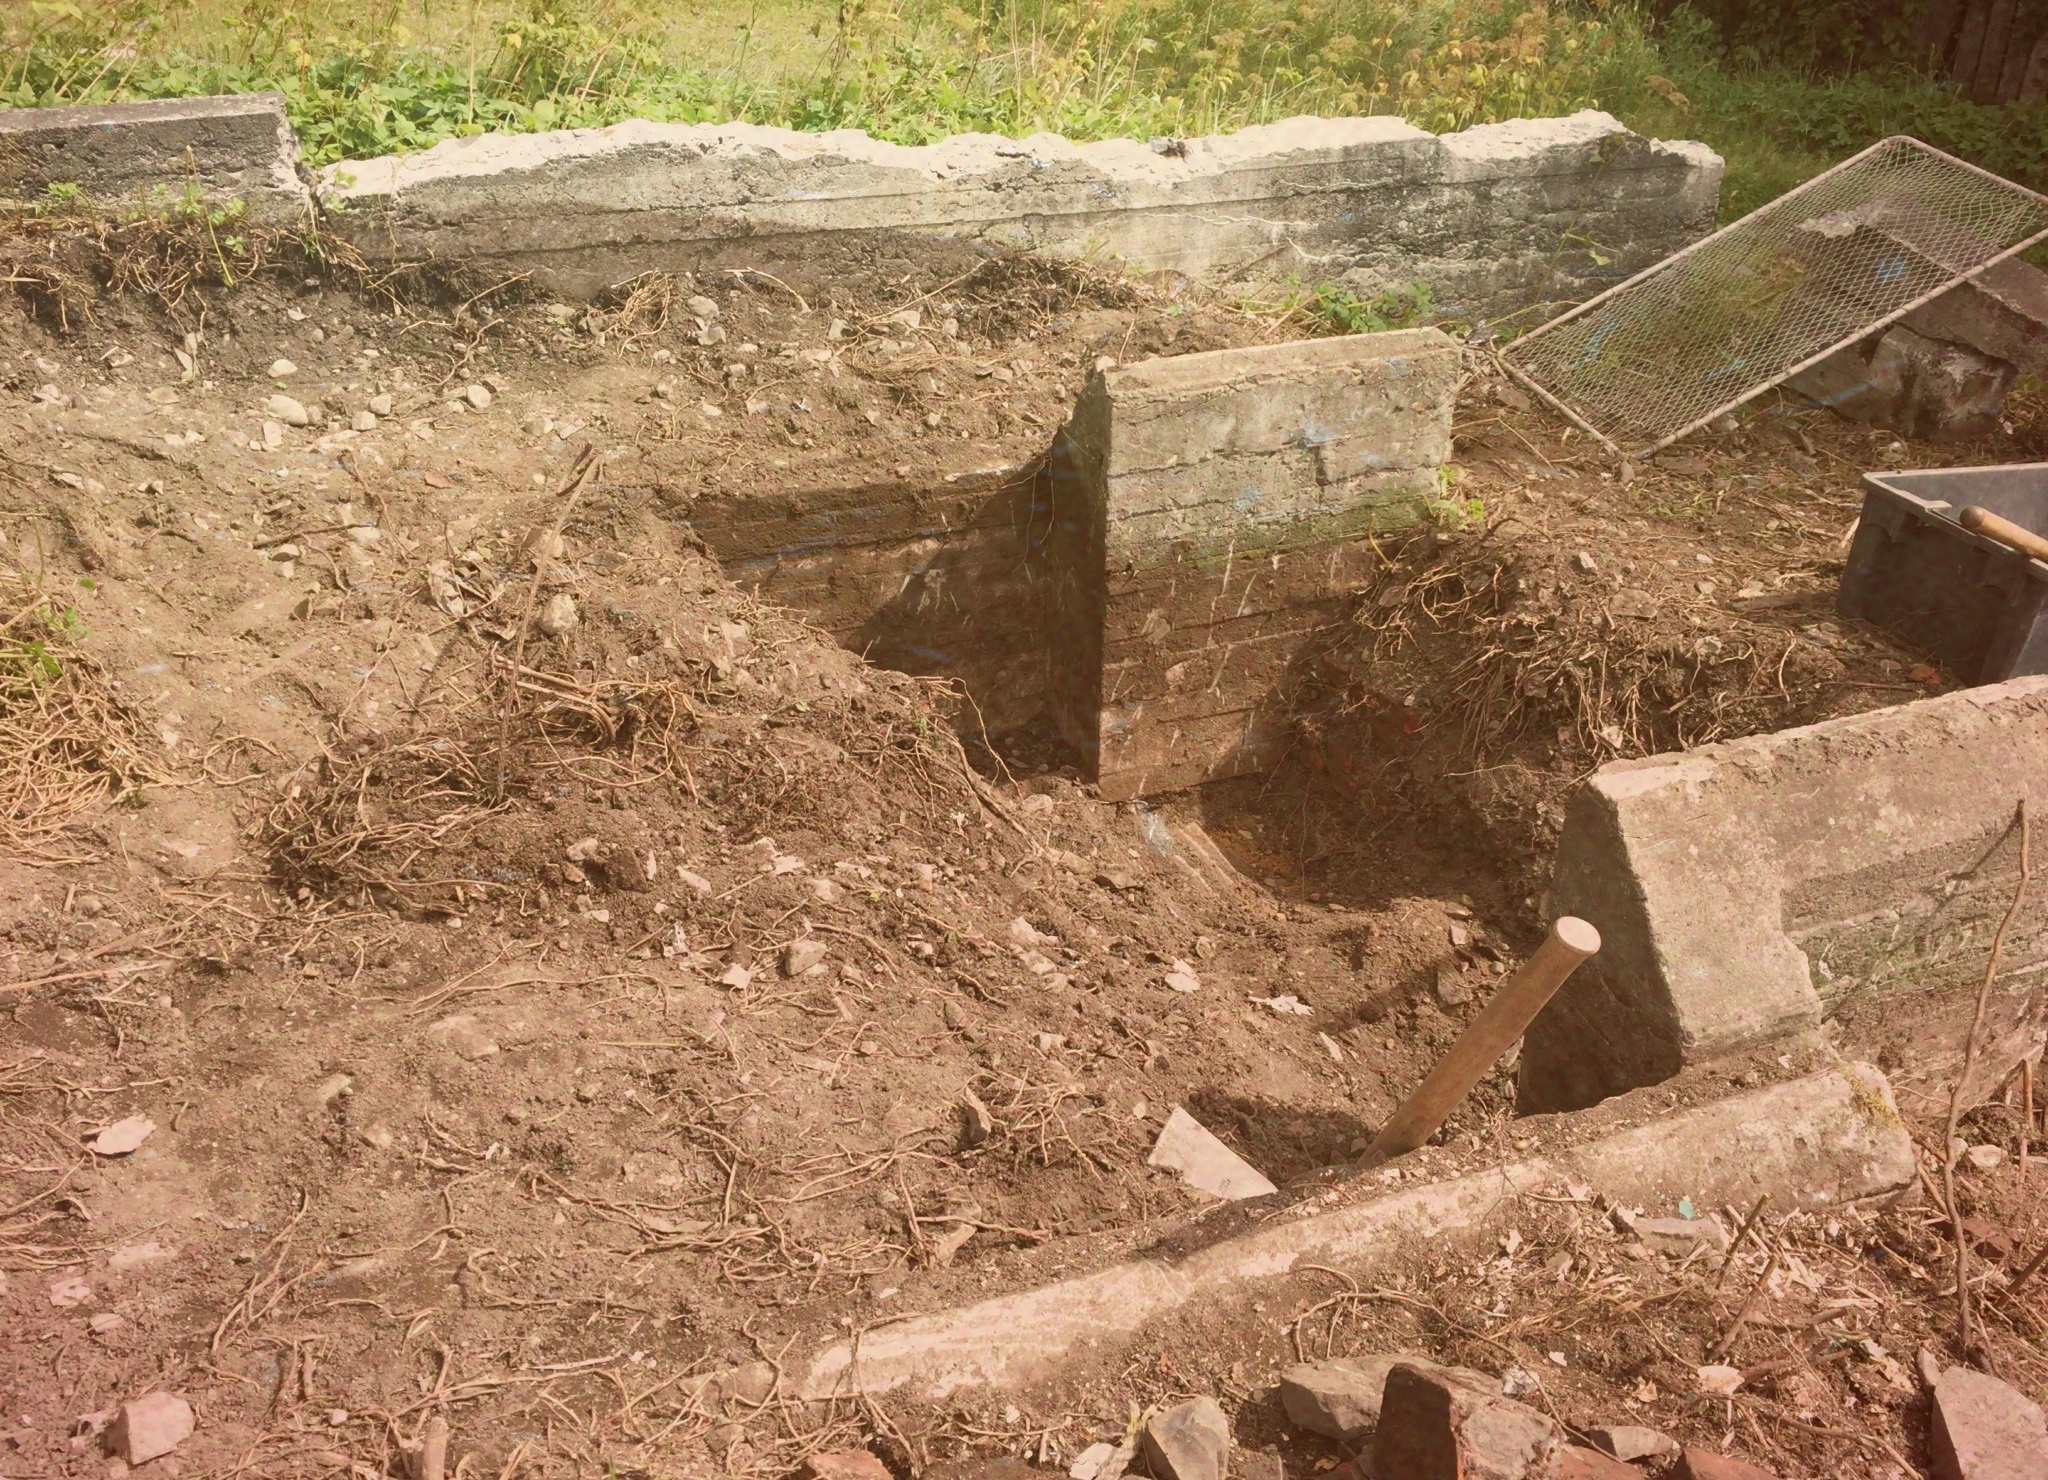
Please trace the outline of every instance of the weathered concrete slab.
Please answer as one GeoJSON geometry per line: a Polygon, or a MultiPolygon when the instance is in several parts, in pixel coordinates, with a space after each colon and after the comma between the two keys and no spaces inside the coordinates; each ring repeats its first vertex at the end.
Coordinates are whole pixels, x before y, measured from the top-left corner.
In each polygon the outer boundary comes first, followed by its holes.
{"type": "Polygon", "coordinates": [[[1133,267],[1233,280],[1304,274],[1373,288],[1425,280],[1448,311],[1479,319],[1520,310],[1539,300],[1570,300],[1646,266],[1713,227],[1722,163],[1705,146],[1644,140],[1601,112],[1510,122],[1437,138],[1396,118],[1296,119],[1178,143],[1169,153],[1129,139],[1077,145],[1057,136],[960,135],[930,146],[900,147],[852,130],[808,134],[744,124],[669,125],[632,121],[606,128],[446,141],[422,153],[342,163],[323,172],[319,193],[341,229],[368,253],[408,257],[495,254],[529,270],[553,292],[584,297],[645,271],[747,266],[801,274],[829,273],[848,243],[898,235],[1121,261],[1133,267]]]}
{"type": "Polygon", "coordinates": [[[1413,524],[1438,489],[1462,359],[1458,345],[1436,329],[1420,329],[1212,352],[1144,362],[1097,375],[1085,389],[1052,457],[1050,502],[1058,514],[1054,558],[1076,572],[1072,609],[1101,615],[1072,625],[1072,653],[1056,659],[1055,717],[1063,738],[1094,767],[1103,796],[1118,800],[1263,768],[1286,729],[1269,707],[1304,639],[1338,616],[1342,595],[1358,585],[1373,563],[1365,537],[1413,524]]]}
{"type": "MultiPolygon", "coordinates": [[[[1825,1008],[1855,994],[1964,980],[1982,969],[1992,923],[2009,901],[2018,864],[2017,835],[2001,844],[2021,796],[2048,798],[2048,678],[2033,676],[1820,724],[1601,768],[1569,803],[1548,909],[1589,919],[1602,932],[1603,950],[1575,973],[1526,1035],[1519,1084],[1524,1109],[1567,1109],[1670,1076],[1688,1063],[1818,1025],[1825,1008]]],[[[2039,922],[2021,918],[2006,941],[2006,959],[2019,966],[2040,955],[2039,922]]]]}
{"type": "Polygon", "coordinates": [[[1473,1235],[1521,1193],[1574,1181],[1625,1204],[1669,1205],[1686,1196],[1700,1204],[1749,1206],[1766,1191],[1776,1206],[1820,1207],[1896,1193],[1916,1182],[1912,1145],[1882,1075],[1867,1065],[1851,1066],[1672,1114],[1544,1158],[1484,1169],[1444,1182],[1393,1189],[1360,1180],[1324,1193],[1322,1213],[1312,1203],[1180,1258],[1146,1258],[1031,1290],[879,1326],[788,1368],[792,1396],[820,1399],[906,1388],[930,1400],[985,1385],[1014,1393],[1089,1364],[1112,1365],[1149,1323],[1189,1309],[1224,1310],[1272,1296],[1272,1286],[1307,1263],[1356,1270],[1412,1242],[1473,1235]]]}
{"type": "Polygon", "coordinates": [[[311,195],[298,170],[299,153],[281,93],[261,93],[78,107],[0,110],[0,196],[24,200],[48,199],[50,186],[77,186],[81,202],[114,211],[160,210],[180,204],[194,186],[208,203],[243,202],[254,223],[283,226],[311,223],[311,195]]]}

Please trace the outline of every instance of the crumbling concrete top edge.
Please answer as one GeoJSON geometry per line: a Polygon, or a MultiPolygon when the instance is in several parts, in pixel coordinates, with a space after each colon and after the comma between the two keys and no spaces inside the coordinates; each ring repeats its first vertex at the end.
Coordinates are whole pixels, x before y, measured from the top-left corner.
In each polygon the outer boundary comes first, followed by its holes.
{"type": "Polygon", "coordinates": [[[1275,344],[1213,350],[1145,360],[1103,372],[1103,383],[1113,399],[1158,392],[1179,396],[1206,388],[1287,379],[1299,374],[1324,372],[1332,366],[1384,362],[1406,357],[1462,356],[1462,347],[1440,328],[1423,327],[1287,341],[1275,344]]]}
{"type": "Polygon", "coordinates": [[[93,104],[38,108],[0,108],[0,133],[27,134],[93,128],[114,129],[134,124],[168,122],[191,119],[273,116],[281,122],[286,118],[286,99],[281,92],[270,91],[253,93],[193,96],[114,104],[93,104]]]}
{"type": "Polygon", "coordinates": [[[1585,784],[1616,802],[1627,802],[1676,787],[1696,786],[1715,778],[1732,765],[1770,760],[1844,736],[1868,735],[1879,737],[1984,712],[2048,719],[2048,674],[2022,677],[1787,729],[1709,744],[1690,751],[1608,762],[1585,784]]]}

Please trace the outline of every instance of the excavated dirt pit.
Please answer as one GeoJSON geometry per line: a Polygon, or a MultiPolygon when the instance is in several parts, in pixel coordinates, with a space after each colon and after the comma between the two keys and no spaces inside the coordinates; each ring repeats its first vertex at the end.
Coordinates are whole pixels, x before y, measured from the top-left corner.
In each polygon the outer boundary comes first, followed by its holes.
{"type": "MultiPolygon", "coordinates": [[[[749,565],[748,511],[862,507],[988,507],[1029,472],[1095,361],[1268,341],[1301,324],[1020,259],[960,277],[889,264],[812,303],[776,281],[654,282],[609,307],[403,308],[281,273],[159,311],[110,297],[66,333],[17,304],[0,336],[0,475],[10,641],[9,838],[0,873],[5,1352],[11,1474],[106,1474],[88,1415],[157,1383],[195,1395],[203,1429],[174,1461],[189,1474],[387,1473],[430,1409],[449,1408],[479,1473],[785,1473],[804,1451],[870,1437],[901,1465],[980,1448],[1069,1457],[1137,1401],[1199,1387],[1229,1399],[1244,1443],[1310,1471],[1342,1457],[1282,1432],[1267,1384],[1290,1339],[1280,1318],[1226,1350],[1158,1344],[1054,1413],[979,1394],[946,1411],[705,1407],[690,1374],[806,1353],[824,1337],[1091,1267],[1172,1235],[1208,1204],[1144,1160],[1170,1107],[1183,1105],[1292,1195],[1326,1184],[1532,942],[1560,797],[1600,759],[1855,711],[1937,690],[1920,656],[1829,611],[1863,467],[2019,459],[2045,439],[2022,401],[2015,432],[1979,449],[1906,447],[1819,416],[1782,417],[1621,479],[1480,370],[1461,410],[1459,491],[1485,510],[1395,547],[1351,625],[1298,664],[1298,742],[1276,771],[1129,808],[1100,804],[1035,724],[1029,658],[979,574],[909,590],[895,612],[851,621],[925,527],[844,567],[787,549],[749,565]],[[139,1151],[98,1158],[84,1138],[133,1114],[154,1123],[139,1151]],[[318,407],[313,426],[264,429],[273,394],[318,407]]],[[[1585,1288],[1657,1305],[1655,1322],[1575,1335],[1554,1401],[1574,1423],[1630,1411],[1719,1444],[1728,1422],[1672,1385],[1732,1305],[1673,1271],[1593,1254],[1585,1288]]],[[[1408,1303],[1344,1305],[1326,1338],[1346,1350],[1393,1340],[1493,1369],[1546,1362],[1559,1320],[1489,1327],[1478,1302],[1597,1300],[1511,1248],[1507,1267],[1402,1270],[1408,1303]]],[[[1774,1321],[1854,1287],[1895,1351],[1935,1329],[1936,1239],[1912,1211],[1804,1230],[1812,1272],[1774,1321]]],[[[1825,1362],[1769,1439],[1819,1472],[1869,1474],[1866,1452],[1810,1433],[1851,1422],[1917,1453],[1918,1421],[1825,1362]]],[[[1445,1142],[1483,1160],[1553,1133],[1515,1120],[1505,1068],[1457,1111],[1445,1142]]],[[[2009,1168],[1972,1194],[2017,1261],[2038,1210],[2009,1168]]],[[[1602,1239],[1584,1209],[1528,1209],[1515,1239],[1543,1255],[1602,1239]]],[[[1805,1051],[1689,1082],[1688,1097],[1812,1067],[1805,1051]]],[[[2042,1392],[2039,1358],[2008,1331],[2014,1379],[2042,1392]]],[[[1841,1036],[1874,1054],[1895,1022],[1841,1036]]]]}

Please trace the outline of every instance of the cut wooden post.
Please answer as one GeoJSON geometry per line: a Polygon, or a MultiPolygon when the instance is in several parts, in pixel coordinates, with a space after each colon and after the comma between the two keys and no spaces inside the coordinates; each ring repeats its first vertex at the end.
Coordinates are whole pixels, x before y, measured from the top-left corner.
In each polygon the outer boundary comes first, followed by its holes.
{"type": "Polygon", "coordinates": [[[1393,1114],[1361,1159],[1361,1166],[1375,1165],[1422,1146],[1450,1113],[1525,1030],[1575,968],[1600,950],[1600,933],[1586,921],[1568,915],[1555,921],[1544,943],[1499,990],[1417,1090],[1393,1114]]]}

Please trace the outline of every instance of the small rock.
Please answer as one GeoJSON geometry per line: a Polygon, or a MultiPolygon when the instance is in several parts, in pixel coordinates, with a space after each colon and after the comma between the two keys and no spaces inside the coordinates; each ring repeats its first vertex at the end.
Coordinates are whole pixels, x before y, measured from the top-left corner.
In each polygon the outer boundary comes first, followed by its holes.
{"type": "Polygon", "coordinates": [[[472,408],[480,410],[488,408],[493,402],[493,393],[483,384],[472,384],[463,391],[463,398],[472,408]]]}
{"type": "Polygon", "coordinates": [[[1999,1379],[1959,1365],[1944,1372],[1934,1387],[1930,1442],[1935,1480],[2040,1480],[2048,1475],[2048,1422],[2041,1407],[1999,1379]]]}
{"type": "Polygon", "coordinates": [[[135,1115],[123,1119],[99,1131],[91,1144],[92,1151],[103,1156],[115,1156],[133,1153],[153,1132],[156,1126],[147,1116],[135,1115]]]}
{"type": "Polygon", "coordinates": [[[1916,1362],[1918,1372],[1924,1385],[1931,1390],[1937,1387],[1944,1370],[1943,1365],[1940,1360],[1932,1350],[1923,1346],[1918,1352],[1916,1362]]]}
{"type": "Polygon", "coordinates": [[[1580,573],[1589,575],[1597,573],[1599,568],[1597,562],[1590,552],[1581,550],[1573,558],[1573,562],[1576,568],[1580,573]]]}
{"type": "Polygon", "coordinates": [[[285,434],[285,427],[282,422],[275,420],[266,420],[262,426],[261,433],[264,449],[273,451],[281,447],[285,434]]]}
{"type": "Polygon", "coordinates": [[[708,322],[716,322],[721,316],[721,309],[715,301],[702,295],[695,295],[686,300],[686,307],[693,316],[708,322]]]}
{"type": "Polygon", "coordinates": [[[1179,1106],[1174,1107],[1147,1162],[1179,1173],[1190,1186],[1225,1200],[1239,1200],[1270,1194],[1278,1189],[1179,1106]]]}
{"type": "Polygon", "coordinates": [[[298,368],[294,362],[286,358],[279,358],[272,362],[268,370],[268,377],[275,379],[287,378],[297,373],[298,368]]]}
{"type": "MultiPolygon", "coordinates": [[[[1292,1424],[1309,1431],[1352,1444],[1378,1425],[1387,1375],[1396,1363],[1405,1362],[1424,1371],[1438,1370],[1433,1363],[1399,1354],[1383,1354],[1292,1365],[1281,1373],[1278,1389],[1283,1408],[1292,1424]]],[[[1463,1374],[1483,1382],[1477,1373],[1463,1374]]]]}
{"type": "Polygon", "coordinates": [[[265,414],[289,426],[304,427],[310,425],[311,417],[306,407],[296,399],[282,394],[275,394],[266,399],[263,406],[265,414]]]}
{"type": "Polygon", "coordinates": [[[1452,1371],[1425,1372],[1411,1363],[1399,1362],[1389,1371],[1374,1449],[1375,1472],[1383,1476],[1418,1477],[1455,1476],[1462,1480],[1522,1480],[1545,1475],[1563,1441],[1558,1424],[1546,1415],[1500,1395],[1494,1383],[1452,1371]]]}
{"type": "Polygon", "coordinates": [[[994,1130],[993,1118],[986,1106],[971,1089],[964,1089],[960,1103],[962,1122],[960,1144],[963,1149],[982,1145],[990,1139],[994,1130]]]}
{"type": "Polygon", "coordinates": [[[365,409],[357,411],[352,420],[352,428],[359,432],[366,432],[375,430],[378,424],[378,419],[375,413],[365,409]]]}
{"type": "Polygon", "coordinates": [[[2006,1154],[2002,1147],[1988,1144],[1971,1145],[1965,1154],[1968,1162],[1975,1169],[1981,1171],[1990,1171],[2003,1164],[2006,1154]]]}
{"type": "Polygon", "coordinates": [[[1659,1252],[1682,1257],[1690,1255],[1701,1244],[1714,1251],[1726,1251],[1730,1237],[1718,1222],[1710,1218],[1637,1218],[1632,1230],[1645,1245],[1659,1252]]]}
{"type": "Polygon", "coordinates": [[[1473,993],[1462,972],[1452,962],[1438,965],[1435,981],[1435,994],[1440,1003],[1447,1007],[1463,1006],[1471,1001],[1473,993]]]}
{"type": "Polygon", "coordinates": [[[1097,1442],[1084,1449],[1071,1463],[1067,1472],[1071,1480],[1097,1480],[1103,1469],[1118,1452],[1116,1445],[1105,1442],[1097,1442]]]}
{"type": "Polygon", "coordinates": [[[780,969],[783,976],[791,978],[798,977],[823,962],[829,953],[828,947],[820,940],[806,938],[790,942],[783,947],[780,954],[780,969]]]}
{"type": "Polygon", "coordinates": [[[556,592],[548,598],[536,623],[544,634],[551,637],[559,637],[573,630],[579,625],[580,617],[576,603],[572,595],[566,592],[556,592]]]}
{"type": "Polygon", "coordinates": [[[89,1330],[94,1334],[104,1336],[119,1331],[128,1325],[127,1319],[118,1313],[104,1312],[89,1317],[87,1322],[89,1330]]]}
{"type": "Polygon", "coordinates": [[[1147,1422],[1141,1442],[1148,1465],[1157,1480],[1224,1480],[1231,1442],[1230,1420],[1215,1400],[1205,1396],[1188,1400],[1153,1415],[1147,1422]]]}
{"type": "Polygon", "coordinates": [[[396,403],[391,395],[381,393],[371,397],[367,404],[368,410],[374,415],[380,418],[392,415],[396,403]]]}
{"type": "Polygon", "coordinates": [[[1649,1427],[1631,1425],[1596,1426],[1589,1433],[1597,1447],[1621,1461],[1630,1462],[1642,1459],[1661,1459],[1678,1454],[1680,1445],[1666,1433],[1649,1427]]]}
{"type": "Polygon", "coordinates": [[[866,1450],[840,1450],[813,1454],[805,1460],[801,1473],[808,1480],[894,1480],[887,1468],[878,1457],[866,1450]]]}
{"type": "Polygon", "coordinates": [[[1554,1469],[1548,1473],[1545,1480],[1643,1480],[1644,1472],[1598,1451],[1577,1446],[1566,1446],[1559,1453],[1554,1469]]]}
{"type": "Polygon", "coordinates": [[[1687,1446],[1676,1468],[1670,1472],[1666,1480],[1777,1480],[1776,1476],[1744,1461],[1695,1446],[1687,1446]]]}
{"type": "Polygon", "coordinates": [[[66,1308],[84,1304],[92,1298],[92,1286],[82,1277],[65,1275],[54,1278],[48,1284],[48,1296],[51,1306],[58,1308],[66,1308]]]}
{"type": "Polygon", "coordinates": [[[1164,984],[1176,992],[1192,993],[1200,990],[1201,983],[1192,966],[1182,959],[1174,958],[1164,978],[1164,984]]]}
{"type": "Polygon", "coordinates": [[[140,1465],[170,1453],[191,1436],[195,1427],[193,1410],[185,1399],[164,1391],[156,1391],[122,1404],[107,1430],[108,1443],[113,1452],[131,1466],[140,1465]]]}

